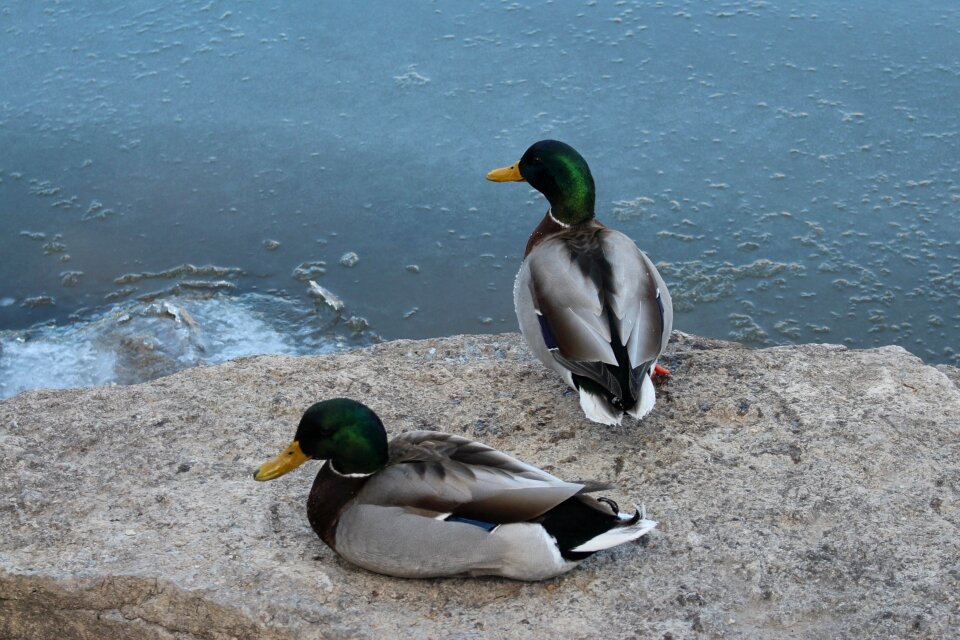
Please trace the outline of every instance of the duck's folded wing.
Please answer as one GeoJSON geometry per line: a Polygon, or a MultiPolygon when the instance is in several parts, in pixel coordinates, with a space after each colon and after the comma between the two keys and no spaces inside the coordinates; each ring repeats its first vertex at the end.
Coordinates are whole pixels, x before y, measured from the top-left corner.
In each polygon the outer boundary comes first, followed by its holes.
{"type": "Polygon", "coordinates": [[[634,365],[657,359],[666,347],[672,328],[673,315],[671,298],[665,283],[649,257],[625,234],[609,230],[604,236],[604,252],[612,266],[612,274],[614,278],[613,295],[607,297],[617,323],[620,336],[634,365]]]}
{"type": "Polygon", "coordinates": [[[617,362],[611,343],[611,328],[604,315],[605,305],[598,282],[605,265],[593,255],[574,255],[563,240],[551,239],[542,243],[528,256],[530,293],[546,345],[551,351],[567,360],[582,362],[602,362],[615,366],[617,362]]]}
{"type": "Polygon", "coordinates": [[[552,475],[489,447],[462,437],[436,432],[419,431],[403,434],[390,443],[390,464],[371,479],[357,497],[358,502],[388,506],[398,506],[439,516],[452,515],[492,523],[520,522],[535,518],[582,490],[585,485],[563,481],[552,475]]]}

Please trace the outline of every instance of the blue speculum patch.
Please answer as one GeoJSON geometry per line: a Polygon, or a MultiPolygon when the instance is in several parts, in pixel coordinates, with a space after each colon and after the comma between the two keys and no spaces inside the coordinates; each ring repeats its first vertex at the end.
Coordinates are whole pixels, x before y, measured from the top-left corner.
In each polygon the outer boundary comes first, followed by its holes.
{"type": "Polygon", "coordinates": [[[493,531],[499,525],[495,523],[490,523],[458,516],[452,515],[445,518],[445,521],[450,522],[458,522],[467,524],[481,528],[489,532],[493,531]]]}
{"type": "Polygon", "coordinates": [[[538,313],[537,316],[540,326],[542,335],[547,348],[552,350],[558,348],[558,343],[545,317],[538,313]]]}

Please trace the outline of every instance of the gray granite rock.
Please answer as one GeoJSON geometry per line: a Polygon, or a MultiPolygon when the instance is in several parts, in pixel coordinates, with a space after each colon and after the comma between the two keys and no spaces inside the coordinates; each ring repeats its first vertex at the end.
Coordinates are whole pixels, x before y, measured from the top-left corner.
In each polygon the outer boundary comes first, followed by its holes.
{"type": "Polygon", "coordinates": [[[674,371],[649,419],[613,429],[584,421],[576,399],[511,334],[396,342],[326,357],[254,357],[186,371],[139,386],[23,393],[0,404],[0,638],[428,638],[947,637],[960,629],[960,396],[955,369],[930,367],[898,347],[853,351],[825,344],[755,350],[676,333],[664,363],[674,371]],[[303,508],[317,463],[264,485],[252,481],[252,470],[287,444],[303,409],[316,400],[347,395],[370,404],[392,432],[431,427],[473,437],[571,479],[592,478],[617,484],[620,504],[643,503],[660,525],[647,540],[597,554],[571,573],[540,584],[496,579],[401,580],[368,573],[337,558],[310,530],[303,508]]]}

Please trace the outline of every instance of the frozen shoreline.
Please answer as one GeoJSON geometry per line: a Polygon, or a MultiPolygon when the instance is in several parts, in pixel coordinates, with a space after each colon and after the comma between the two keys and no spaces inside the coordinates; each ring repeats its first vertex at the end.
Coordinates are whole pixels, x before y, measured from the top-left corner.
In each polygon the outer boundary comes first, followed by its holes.
{"type": "Polygon", "coordinates": [[[296,300],[261,294],[166,296],[148,302],[132,301],[116,304],[105,310],[63,326],[42,326],[26,330],[0,332],[0,399],[34,388],[62,388],[145,382],[192,366],[217,364],[242,356],[267,354],[284,355],[325,354],[371,344],[376,338],[359,318],[345,318],[342,308],[336,311],[322,304],[306,307],[296,300]]]}

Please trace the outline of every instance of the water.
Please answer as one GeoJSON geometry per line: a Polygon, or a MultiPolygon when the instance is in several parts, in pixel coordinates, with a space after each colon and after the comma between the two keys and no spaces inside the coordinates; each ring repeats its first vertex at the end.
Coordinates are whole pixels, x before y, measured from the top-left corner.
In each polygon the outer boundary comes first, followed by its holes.
{"type": "Polygon", "coordinates": [[[187,367],[223,362],[240,356],[263,353],[280,354],[329,353],[345,349],[369,339],[360,328],[350,337],[336,333],[332,329],[340,322],[332,310],[322,308],[311,311],[276,296],[249,293],[236,296],[194,296],[170,295],[152,303],[124,302],[63,326],[39,326],[28,330],[6,333],[0,353],[0,397],[10,396],[24,389],[39,387],[62,387],[116,383],[134,383],[170,374],[187,367]]]}
{"type": "MultiPolygon", "coordinates": [[[[633,236],[659,265],[673,292],[679,329],[761,345],[819,340],[859,347],[896,343],[932,362],[960,363],[955,337],[960,326],[960,110],[960,4],[935,0],[915,6],[896,2],[596,2],[366,3],[362,12],[349,3],[292,2],[44,3],[0,1],[0,359],[1,394],[25,385],[9,379],[44,362],[63,373],[26,385],[134,380],[101,357],[97,341],[73,337],[114,314],[149,312],[152,303],[226,305],[239,315],[253,307],[277,340],[251,341],[243,352],[308,352],[389,338],[516,330],[510,290],[527,236],[546,208],[541,197],[524,185],[488,184],[485,171],[514,161],[534,140],[552,136],[574,145],[589,161],[597,183],[599,218],[633,236]],[[372,328],[358,337],[355,325],[325,322],[308,289],[311,278],[344,301],[343,317],[365,318],[372,328]]],[[[170,337],[172,362],[213,361],[170,337]]],[[[257,335],[254,322],[236,326],[257,335]]]]}

